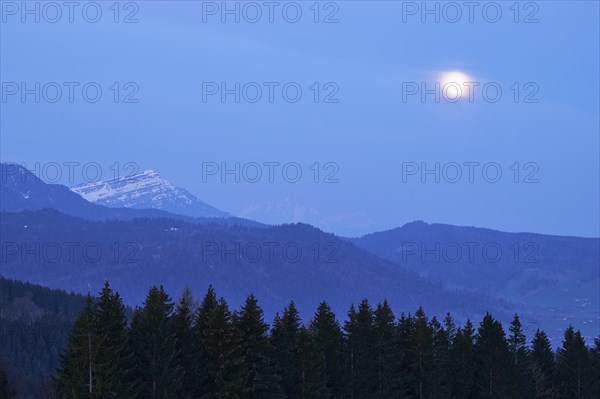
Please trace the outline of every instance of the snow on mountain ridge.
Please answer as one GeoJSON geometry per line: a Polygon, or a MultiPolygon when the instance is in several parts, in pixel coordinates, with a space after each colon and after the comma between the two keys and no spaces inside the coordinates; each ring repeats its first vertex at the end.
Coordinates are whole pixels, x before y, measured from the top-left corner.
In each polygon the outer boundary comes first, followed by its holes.
{"type": "Polygon", "coordinates": [[[119,177],[104,181],[85,183],[73,186],[71,190],[91,202],[110,207],[123,207],[141,209],[152,208],[195,217],[226,217],[230,215],[199,200],[185,189],[176,186],[161,176],[157,170],[150,169],[136,174],[119,177]]]}

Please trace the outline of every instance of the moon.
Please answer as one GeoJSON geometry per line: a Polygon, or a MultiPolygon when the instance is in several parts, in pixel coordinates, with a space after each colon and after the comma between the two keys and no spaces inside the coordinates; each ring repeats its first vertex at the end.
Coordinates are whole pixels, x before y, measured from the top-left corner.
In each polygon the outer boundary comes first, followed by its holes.
{"type": "Polygon", "coordinates": [[[450,71],[441,73],[440,82],[442,86],[447,84],[454,83],[463,86],[467,82],[471,82],[472,78],[464,72],[458,71],[450,71]]]}
{"type": "Polygon", "coordinates": [[[474,79],[464,72],[460,71],[447,71],[441,73],[439,77],[439,81],[441,88],[449,98],[457,98],[464,97],[465,90],[467,90],[466,83],[470,82],[474,82],[474,79]]]}

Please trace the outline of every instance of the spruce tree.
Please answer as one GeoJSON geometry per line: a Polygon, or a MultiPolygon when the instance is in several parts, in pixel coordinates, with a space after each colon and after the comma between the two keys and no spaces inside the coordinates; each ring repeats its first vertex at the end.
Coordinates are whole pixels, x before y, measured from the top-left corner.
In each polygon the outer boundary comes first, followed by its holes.
{"type": "Polygon", "coordinates": [[[431,397],[436,398],[447,398],[449,394],[449,372],[448,372],[450,365],[450,343],[448,335],[446,331],[441,325],[434,315],[430,323],[430,327],[432,332],[433,341],[432,362],[430,388],[429,388],[431,397]]]}
{"type": "Polygon", "coordinates": [[[239,343],[235,334],[231,319],[231,314],[224,299],[217,300],[214,289],[210,287],[198,310],[195,332],[199,346],[199,357],[200,371],[198,380],[197,395],[201,398],[241,398],[243,394],[244,372],[239,343]]]}
{"type": "Polygon", "coordinates": [[[138,383],[135,376],[136,364],[131,345],[124,306],[118,293],[114,293],[107,281],[101,292],[98,300],[97,335],[98,339],[97,366],[97,387],[99,396],[103,398],[117,398],[122,399],[137,398],[138,383]]]}
{"type": "Polygon", "coordinates": [[[57,372],[58,376],[56,385],[60,395],[69,398],[99,398],[96,375],[97,369],[96,359],[98,351],[97,322],[97,310],[96,305],[89,293],[86,298],[85,305],[75,323],[71,332],[65,353],[61,357],[61,365],[57,372]]]}
{"type": "Polygon", "coordinates": [[[325,356],[325,372],[327,379],[327,385],[333,399],[342,399],[346,397],[347,392],[346,383],[347,379],[344,372],[344,366],[343,355],[344,345],[343,334],[340,325],[330,307],[326,302],[321,302],[310,324],[310,331],[316,346],[325,356]]]}
{"type": "Polygon", "coordinates": [[[398,377],[399,388],[398,395],[399,398],[407,398],[414,397],[413,390],[415,380],[413,375],[408,372],[411,358],[410,350],[412,343],[413,319],[409,312],[407,317],[403,312],[396,327],[397,343],[399,358],[395,372],[398,377]]]}
{"type": "Polygon", "coordinates": [[[276,316],[271,334],[271,342],[275,349],[275,361],[278,371],[282,378],[281,385],[287,398],[297,397],[298,391],[298,383],[300,372],[297,357],[298,335],[300,330],[301,322],[298,310],[292,301],[284,310],[282,317],[276,316]]]}
{"type": "Polygon", "coordinates": [[[553,376],[555,368],[555,357],[548,336],[542,331],[538,329],[534,335],[532,342],[532,347],[530,353],[530,372],[535,392],[534,393],[536,398],[550,399],[559,397],[553,383],[553,376]]]}
{"type": "Polygon", "coordinates": [[[355,347],[354,342],[351,338],[352,332],[356,323],[356,308],[352,303],[347,314],[347,319],[344,323],[343,331],[344,335],[344,350],[343,354],[344,356],[345,372],[347,380],[346,383],[347,384],[345,393],[346,397],[354,399],[355,395],[354,388],[356,375],[355,364],[355,347]]]}
{"type": "Polygon", "coordinates": [[[198,374],[198,369],[196,361],[198,354],[198,348],[194,339],[193,320],[197,309],[197,305],[190,288],[186,286],[176,308],[175,312],[172,318],[172,324],[175,338],[176,356],[176,362],[182,373],[181,396],[182,399],[187,399],[192,397],[198,374]]]}
{"type": "Polygon", "coordinates": [[[415,314],[413,321],[411,335],[411,341],[407,352],[408,360],[408,372],[410,375],[411,386],[409,391],[412,396],[419,398],[429,397],[431,389],[433,362],[434,364],[433,332],[426,315],[422,308],[419,308],[415,314]]]}
{"type": "Polygon", "coordinates": [[[532,341],[531,355],[532,361],[536,363],[544,374],[550,379],[551,378],[555,368],[555,357],[551,345],[550,340],[544,331],[537,329],[537,330],[532,341]]]}
{"type": "Polygon", "coordinates": [[[480,397],[485,398],[507,397],[509,393],[508,385],[510,377],[509,367],[511,366],[508,346],[502,324],[487,313],[484,317],[478,329],[475,346],[476,374],[476,381],[480,397]]]}
{"type": "Polygon", "coordinates": [[[447,313],[444,319],[444,327],[443,334],[438,334],[436,337],[435,346],[440,349],[435,351],[439,353],[437,363],[444,371],[444,380],[445,390],[441,396],[453,398],[453,395],[456,391],[457,369],[456,371],[455,351],[454,344],[457,332],[456,325],[453,318],[450,313],[447,313]]]}
{"type": "Polygon", "coordinates": [[[329,399],[331,396],[327,383],[327,379],[325,371],[325,357],[315,344],[309,331],[306,327],[302,326],[298,333],[298,338],[296,350],[296,367],[298,374],[296,378],[294,391],[289,399],[329,399]]]}
{"type": "Polygon", "coordinates": [[[268,334],[269,327],[264,320],[263,310],[259,307],[255,297],[251,294],[246,300],[239,313],[234,314],[235,331],[239,338],[242,359],[245,367],[245,373],[243,386],[244,398],[251,399],[283,399],[284,396],[280,386],[280,378],[277,374],[274,362],[274,350],[271,344],[268,334]]]}
{"type": "Polygon", "coordinates": [[[531,374],[531,367],[529,363],[529,352],[527,346],[527,340],[522,328],[520,320],[516,313],[509,328],[510,336],[509,334],[508,343],[511,361],[510,394],[511,398],[519,399],[520,398],[526,399],[534,395],[533,377],[531,374]]]}
{"type": "Polygon", "coordinates": [[[375,342],[377,375],[377,398],[396,398],[400,389],[400,383],[398,374],[396,372],[396,366],[399,361],[399,349],[397,343],[395,317],[391,308],[388,302],[384,300],[383,304],[378,304],[374,313],[374,318],[375,342]]]}
{"type": "Polygon", "coordinates": [[[161,398],[176,398],[180,393],[182,374],[181,369],[177,363],[175,338],[173,332],[170,319],[174,306],[169,296],[162,287],[153,287],[149,290],[143,308],[136,311],[131,326],[132,345],[134,350],[137,378],[140,382],[138,392],[139,397],[156,399],[161,398]]]}
{"type": "Polygon", "coordinates": [[[450,313],[447,313],[444,319],[444,327],[448,338],[449,346],[450,344],[451,346],[454,341],[456,334],[456,325],[452,316],[450,313]]]}
{"type": "Polygon", "coordinates": [[[557,362],[555,374],[559,390],[563,398],[586,398],[591,396],[593,388],[591,381],[592,365],[588,348],[586,347],[584,339],[579,331],[575,331],[571,325],[565,330],[562,346],[557,352],[557,362]]]}
{"type": "Polygon", "coordinates": [[[357,399],[370,398],[377,394],[377,357],[375,343],[375,337],[374,314],[367,299],[363,299],[356,310],[351,306],[344,328],[347,339],[350,373],[350,381],[351,389],[350,396],[357,399]]]}
{"type": "Polygon", "coordinates": [[[453,349],[453,369],[454,381],[452,395],[453,398],[468,399],[477,397],[475,380],[476,368],[474,350],[475,352],[475,334],[473,325],[471,321],[467,320],[464,327],[458,329],[454,338],[453,349]]]}

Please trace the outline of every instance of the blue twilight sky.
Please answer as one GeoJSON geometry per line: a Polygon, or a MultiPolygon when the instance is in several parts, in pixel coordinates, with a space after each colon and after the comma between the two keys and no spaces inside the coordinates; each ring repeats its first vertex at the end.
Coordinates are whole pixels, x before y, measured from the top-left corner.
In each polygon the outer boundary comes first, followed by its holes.
{"type": "MultiPolygon", "coordinates": [[[[56,10],[40,5],[40,23],[22,9],[24,3],[1,1],[1,160],[26,163],[32,169],[53,162],[97,162],[107,179],[131,161],[142,169],[157,169],[167,180],[184,187],[211,205],[236,215],[273,223],[305,221],[332,232],[352,236],[390,228],[415,220],[564,235],[598,236],[600,215],[599,105],[599,3],[595,1],[478,2],[469,22],[470,11],[459,3],[427,2],[429,9],[438,7],[439,15],[423,13],[422,2],[381,1],[275,2],[271,24],[266,3],[226,3],[230,10],[239,7],[239,23],[222,10],[223,2],[179,1],[120,2],[118,16],[113,2],[98,2],[102,14],[97,23],[86,22],[95,18],[96,6],[83,1],[74,9],[72,24],[66,6],[55,24],[56,10]],[[468,82],[476,82],[471,103],[466,97],[452,103],[446,91],[436,103],[434,93],[421,98],[422,82],[430,89],[465,78],[442,75],[449,71],[460,71],[468,82]],[[203,175],[203,164],[231,168],[240,163],[240,183],[231,175],[203,175]],[[230,90],[240,83],[240,102],[207,93],[224,82],[230,90]],[[281,165],[294,162],[301,166],[302,178],[294,184],[283,178],[281,165]],[[81,87],[95,81],[103,91],[96,104],[84,100],[81,87]],[[35,92],[35,83],[40,81],[40,103],[32,93],[22,98],[22,82],[35,92]],[[298,86],[303,96],[295,103],[285,101],[281,88],[290,82],[287,99],[291,101],[298,86]],[[263,179],[253,184],[255,162],[261,165],[263,179]],[[270,183],[268,162],[280,162],[270,183]],[[71,103],[66,82],[77,82],[71,103]],[[56,84],[62,86],[62,97],[54,104],[56,84]],[[424,168],[434,170],[438,162],[440,175],[421,173],[424,168]],[[273,103],[265,82],[274,82],[273,103]],[[262,87],[262,96],[253,104],[257,85],[262,87]],[[256,23],[249,22],[260,8],[262,15],[256,23]],[[291,23],[299,9],[303,13],[297,23],[291,23]],[[498,86],[503,95],[492,103],[498,86]],[[138,99],[138,103],[123,103],[124,98],[138,99]],[[492,182],[498,169],[502,174],[498,182],[492,182]],[[453,182],[459,164],[462,176],[453,182]],[[138,19],[137,23],[122,23],[126,19],[138,19]],[[336,182],[324,183],[331,174],[336,182]],[[119,86],[118,104],[113,100],[119,86]]],[[[75,167],[75,182],[82,182],[82,168],[75,167]]],[[[296,172],[292,166],[285,177],[292,181],[296,172]]],[[[36,2],[25,2],[33,10],[36,2]]]]}

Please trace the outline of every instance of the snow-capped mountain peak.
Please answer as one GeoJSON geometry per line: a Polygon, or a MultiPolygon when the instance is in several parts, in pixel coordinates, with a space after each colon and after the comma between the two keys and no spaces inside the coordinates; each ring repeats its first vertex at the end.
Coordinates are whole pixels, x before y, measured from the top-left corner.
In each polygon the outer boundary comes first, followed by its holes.
{"type": "Polygon", "coordinates": [[[110,207],[123,207],[139,209],[159,209],[173,213],[197,217],[226,217],[231,216],[199,200],[185,189],[176,186],[161,176],[157,170],[150,169],[145,171],[104,181],[85,183],[74,186],[71,190],[91,202],[110,207]]]}

